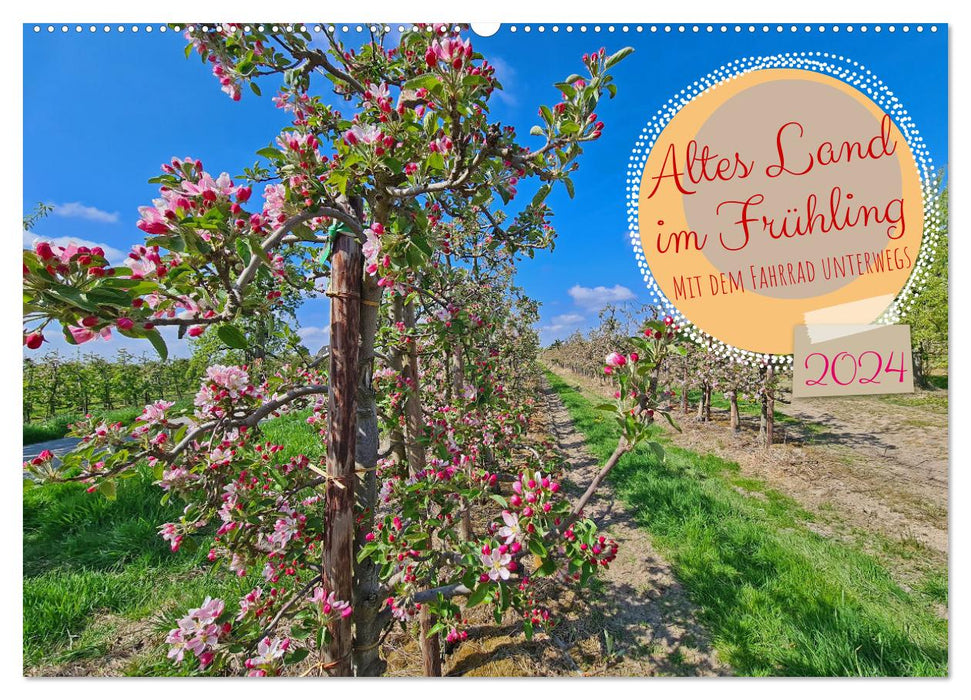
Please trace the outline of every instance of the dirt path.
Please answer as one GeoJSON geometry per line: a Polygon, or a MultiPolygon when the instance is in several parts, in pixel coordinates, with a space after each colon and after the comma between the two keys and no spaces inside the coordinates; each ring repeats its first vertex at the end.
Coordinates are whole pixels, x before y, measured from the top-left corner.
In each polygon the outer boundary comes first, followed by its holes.
{"type": "MultiPolygon", "coordinates": [[[[445,674],[451,676],[702,676],[729,675],[732,669],[718,659],[706,630],[699,624],[697,610],[672,572],[670,565],[655,551],[645,530],[639,529],[608,487],[603,487],[585,511],[620,544],[618,558],[580,591],[545,578],[538,581],[536,599],[549,606],[554,623],[549,634],[542,632],[526,641],[520,622],[511,610],[497,627],[485,606],[469,609],[469,638],[454,647],[446,646],[445,674]]],[[[546,381],[542,379],[530,431],[539,438],[553,437],[568,467],[564,483],[572,499],[580,496],[578,484],[587,484],[600,465],[587,449],[584,438],[577,432],[566,408],[546,381]]],[[[413,676],[421,673],[420,652],[411,633],[395,632],[389,636],[385,652],[391,676],[413,676]]]]}
{"type": "Polygon", "coordinates": [[[802,437],[808,449],[816,459],[812,470],[804,476],[819,481],[822,476],[833,482],[820,495],[878,521],[882,530],[901,538],[911,537],[942,554],[947,553],[948,479],[948,416],[935,396],[943,391],[905,397],[858,397],[796,400],[780,409],[788,415],[817,426],[811,435],[802,437]]]}
{"type": "MultiPolygon", "coordinates": [[[[731,669],[718,659],[706,632],[698,622],[696,610],[668,564],[654,549],[646,531],[636,526],[628,513],[609,487],[603,487],[586,508],[586,514],[607,530],[620,546],[618,558],[601,577],[601,590],[565,601],[566,618],[553,632],[581,667],[589,667],[597,675],[646,676],[661,675],[728,675],[731,669]],[[603,630],[612,638],[616,660],[603,664],[606,644],[603,630]],[[601,629],[591,635],[590,626],[601,629]]],[[[542,397],[551,421],[550,429],[571,468],[566,477],[574,484],[587,484],[600,466],[586,448],[584,439],[576,430],[567,410],[550,386],[544,380],[542,397]]]]}

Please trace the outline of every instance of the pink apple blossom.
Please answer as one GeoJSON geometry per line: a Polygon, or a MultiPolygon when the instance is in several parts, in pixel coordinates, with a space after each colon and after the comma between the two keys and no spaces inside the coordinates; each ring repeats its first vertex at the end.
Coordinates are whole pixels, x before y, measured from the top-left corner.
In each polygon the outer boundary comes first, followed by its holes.
{"type": "Polygon", "coordinates": [[[512,560],[511,556],[507,553],[494,552],[489,554],[481,554],[480,558],[488,576],[492,581],[496,581],[500,579],[507,580],[510,576],[510,570],[509,566],[512,560]]]}
{"type": "Polygon", "coordinates": [[[522,536],[522,531],[519,524],[519,519],[517,515],[505,510],[502,513],[502,518],[505,525],[497,531],[497,535],[504,539],[505,543],[509,544],[518,539],[522,536]]]}

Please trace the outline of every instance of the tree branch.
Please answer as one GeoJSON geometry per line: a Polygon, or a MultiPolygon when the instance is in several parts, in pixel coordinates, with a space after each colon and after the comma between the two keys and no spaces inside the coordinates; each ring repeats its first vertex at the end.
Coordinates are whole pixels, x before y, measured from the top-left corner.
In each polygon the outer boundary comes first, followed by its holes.
{"type": "Polygon", "coordinates": [[[621,438],[613,453],[591,482],[584,493],[574,506],[569,514],[563,521],[559,529],[561,532],[566,530],[569,526],[579,518],[581,513],[600,485],[624,454],[630,451],[631,447],[624,438],[621,438]]]}

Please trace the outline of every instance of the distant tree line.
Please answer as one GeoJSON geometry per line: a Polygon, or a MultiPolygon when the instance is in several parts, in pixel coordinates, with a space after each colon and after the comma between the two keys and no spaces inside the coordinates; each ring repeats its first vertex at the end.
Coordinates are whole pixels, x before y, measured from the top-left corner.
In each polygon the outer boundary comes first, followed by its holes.
{"type": "Polygon", "coordinates": [[[89,353],[72,357],[53,350],[40,357],[24,357],[23,362],[23,420],[27,422],[67,413],[86,413],[96,410],[111,410],[142,405],[158,399],[179,400],[192,395],[205,368],[200,367],[189,358],[172,358],[162,361],[157,355],[141,354],[137,356],[121,348],[113,359],[89,353]]]}

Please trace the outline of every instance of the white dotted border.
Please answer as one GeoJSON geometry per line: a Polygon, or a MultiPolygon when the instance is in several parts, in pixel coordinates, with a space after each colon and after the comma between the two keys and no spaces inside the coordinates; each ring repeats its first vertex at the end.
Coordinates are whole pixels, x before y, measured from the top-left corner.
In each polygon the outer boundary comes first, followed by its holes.
{"type": "MultiPolygon", "coordinates": [[[[895,302],[877,322],[894,323],[899,321],[901,312],[911,309],[913,296],[926,279],[937,248],[941,218],[933,183],[934,174],[931,160],[917,129],[892,92],[868,70],[855,61],[823,52],[799,52],[770,57],[741,59],[726,65],[674,96],[644,130],[635,147],[628,170],[628,200],[631,192],[631,173],[637,172],[636,157],[646,142],[648,151],[663,127],[678,109],[695,96],[746,72],[775,66],[758,63],[762,61],[790,61],[778,67],[797,67],[834,75],[861,88],[894,118],[920,164],[923,191],[925,220],[924,238],[914,271],[895,302]],[[818,57],[841,61],[853,66],[861,72],[823,63],[818,57]],[[644,139],[653,126],[654,136],[644,139]]],[[[939,25],[811,25],[807,24],[709,25],[591,25],[592,32],[653,33],[757,33],[810,33],[897,32],[939,32],[939,25]]],[[[135,33],[168,32],[168,25],[33,25],[34,33],[76,32],[135,33]]],[[[303,31],[337,33],[392,30],[392,25],[282,25],[257,25],[261,30],[286,28],[290,32],[297,26],[303,31]]],[[[718,353],[749,364],[766,361],[779,364],[791,364],[793,357],[754,353],[739,349],[712,339],[718,353]]],[[[645,280],[665,306],[670,304],[657,288],[646,266],[637,229],[635,205],[633,221],[628,210],[632,244],[645,280]]],[[[710,339],[708,335],[691,325],[682,314],[670,306],[669,311],[691,334],[695,340],[710,339]]],[[[588,32],[588,25],[550,25],[549,32],[588,32]]],[[[524,33],[531,33],[533,25],[502,25],[500,29],[515,33],[521,28],[524,33]]],[[[421,31],[420,27],[400,25],[395,26],[398,32],[421,31]]],[[[546,33],[546,25],[535,25],[536,33],[546,33]]],[[[216,25],[201,25],[208,31],[214,31],[216,25]]],[[[244,25],[244,31],[250,31],[253,25],[244,25]]],[[[173,31],[182,31],[185,27],[175,26],[173,31]]],[[[426,26],[425,31],[433,31],[433,26],[426,26]]]]}
{"type": "MultiPolygon", "coordinates": [[[[735,25],[709,25],[527,25],[502,25],[501,29],[513,33],[521,31],[525,33],[536,32],[591,32],[681,33],[757,33],[784,32],[797,33],[856,32],[894,33],[899,30],[904,33],[929,31],[933,33],[939,31],[939,25],[803,25],[787,24],[735,25]]],[[[111,33],[169,31],[168,25],[52,25],[37,25],[31,27],[35,33],[45,32],[81,33],[86,30],[90,33],[100,32],[111,33]]],[[[258,25],[262,30],[284,27],[290,32],[297,26],[303,31],[320,32],[360,33],[368,29],[375,32],[380,28],[387,32],[395,28],[399,32],[422,30],[412,25],[363,24],[351,25],[317,25],[258,25]]],[[[432,31],[432,26],[427,26],[426,31],[432,31]]],[[[248,32],[252,25],[244,27],[248,32]]],[[[213,25],[202,25],[209,29],[213,25]]],[[[176,27],[177,32],[184,27],[176,27]]]]}
{"type": "Polygon", "coordinates": [[[675,94],[651,119],[638,137],[629,160],[626,183],[627,217],[630,238],[638,266],[650,291],[654,294],[666,313],[672,316],[690,338],[700,343],[712,343],[713,350],[720,356],[751,365],[766,363],[791,365],[793,356],[757,353],[731,346],[704,332],[688,320],[662,293],[648,267],[641,243],[638,223],[639,193],[643,171],[651,149],[663,130],[675,115],[696,96],[707,93],[721,85],[750,72],[774,68],[796,68],[831,75],[865,93],[890,116],[905,138],[915,158],[921,180],[924,216],[924,230],[922,243],[913,271],[895,300],[875,322],[882,324],[899,323],[902,314],[912,308],[913,298],[926,281],[939,243],[942,220],[935,181],[936,176],[930,156],[918,129],[894,93],[868,69],[858,62],[843,56],[822,52],[793,52],[779,55],[743,58],[724,65],[675,94]]]}

